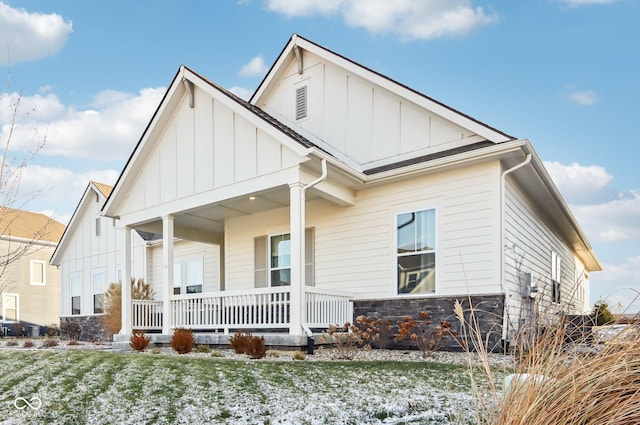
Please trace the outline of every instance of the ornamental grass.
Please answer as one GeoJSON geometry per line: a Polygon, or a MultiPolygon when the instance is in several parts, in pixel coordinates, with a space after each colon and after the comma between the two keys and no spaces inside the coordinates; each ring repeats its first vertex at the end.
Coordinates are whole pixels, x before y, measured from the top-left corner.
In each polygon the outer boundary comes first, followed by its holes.
{"type": "Polygon", "coordinates": [[[514,354],[513,380],[506,393],[486,361],[488,353],[474,323],[474,307],[463,310],[461,303],[456,303],[455,309],[457,317],[461,321],[465,340],[469,345],[469,354],[481,362],[469,362],[472,381],[485,380],[489,382],[490,393],[474,394],[478,423],[497,425],[547,425],[551,424],[610,425],[640,424],[640,340],[633,325],[620,331],[604,344],[589,340],[572,340],[567,333],[566,323],[558,318],[556,322],[549,322],[521,337],[514,354]]]}

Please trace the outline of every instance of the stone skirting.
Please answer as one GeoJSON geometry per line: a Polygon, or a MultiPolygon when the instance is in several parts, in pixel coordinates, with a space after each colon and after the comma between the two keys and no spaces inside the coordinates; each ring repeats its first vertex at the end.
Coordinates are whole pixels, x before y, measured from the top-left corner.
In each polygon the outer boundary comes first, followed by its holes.
{"type": "MultiPolygon", "coordinates": [[[[384,342],[385,348],[398,349],[415,349],[417,345],[408,338],[397,342],[393,342],[393,337],[398,331],[397,323],[402,320],[404,316],[409,316],[419,321],[421,312],[428,312],[430,321],[434,324],[438,324],[443,320],[450,322],[453,330],[460,331],[460,323],[454,313],[454,304],[457,299],[461,302],[467,316],[469,312],[469,296],[458,296],[411,298],[373,299],[367,300],[354,300],[354,316],[357,317],[361,315],[377,319],[389,320],[392,327],[390,334],[384,342]]],[[[490,351],[499,351],[503,348],[501,332],[504,307],[504,294],[486,295],[471,296],[475,319],[486,342],[490,351]]],[[[456,338],[445,337],[441,341],[442,345],[440,349],[450,351],[459,351],[463,349],[460,343],[460,337],[456,338]]],[[[377,344],[372,344],[375,348],[377,344]]]]}
{"type": "Polygon", "coordinates": [[[110,341],[113,335],[106,330],[102,322],[102,315],[79,316],[73,316],[61,317],[60,320],[61,338],[65,339],[69,339],[69,336],[64,334],[65,322],[68,323],[77,324],[80,328],[80,340],[85,341],[110,341]]]}

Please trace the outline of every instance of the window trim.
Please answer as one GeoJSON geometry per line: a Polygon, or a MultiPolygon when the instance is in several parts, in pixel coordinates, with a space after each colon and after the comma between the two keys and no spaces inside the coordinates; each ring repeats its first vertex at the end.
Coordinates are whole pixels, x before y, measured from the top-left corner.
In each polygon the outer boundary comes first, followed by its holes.
{"type": "Polygon", "coordinates": [[[402,209],[392,211],[392,226],[393,230],[392,235],[391,252],[393,260],[393,290],[392,292],[395,297],[426,297],[439,295],[439,286],[441,270],[439,263],[441,256],[439,250],[440,243],[439,215],[440,208],[432,203],[422,204],[403,205],[402,209]],[[415,213],[423,211],[430,211],[431,209],[434,213],[434,249],[429,251],[423,251],[423,253],[433,253],[435,260],[434,291],[426,293],[405,293],[399,292],[398,267],[398,259],[402,256],[407,256],[412,254],[398,255],[398,236],[397,221],[399,216],[403,214],[415,213]]]}
{"type": "MultiPolygon", "coordinates": [[[[290,232],[283,233],[273,234],[267,237],[267,283],[268,287],[275,287],[272,283],[272,272],[282,270],[289,270],[289,278],[291,281],[291,259],[290,232]],[[281,236],[288,236],[289,246],[289,265],[286,267],[272,267],[271,263],[272,255],[272,238],[280,237],[281,236]]],[[[278,285],[281,286],[288,286],[292,285],[290,280],[289,285],[278,285]]]]}
{"type": "Polygon", "coordinates": [[[200,293],[204,292],[206,278],[205,255],[196,255],[194,256],[174,257],[174,272],[173,291],[173,295],[183,295],[195,293],[200,293]],[[187,279],[188,271],[187,263],[195,261],[201,261],[202,281],[201,285],[188,285],[187,279]],[[188,292],[188,287],[201,286],[200,291],[192,292],[188,292]],[[180,278],[178,283],[176,281],[176,271],[179,271],[180,278]]]}
{"type": "Polygon", "coordinates": [[[92,310],[93,314],[104,314],[104,294],[106,291],[106,274],[104,270],[97,270],[92,272],[91,284],[92,286],[92,310]],[[104,287],[102,288],[102,292],[96,292],[96,281],[95,276],[100,274],[104,275],[103,276],[104,281],[103,283],[104,287]],[[96,296],[102,295],[101,301],[102,307],[101,311],[96,311],[96,296]]]}
{"type": "Polygon", "coordinates": [[[30,260],[30,284],[33,286],[46,286],[46,262],[41,260],[32,260],[34,259],[30,260]],[[34,275],[33,270],[34,264],[40,264],[42,268],[42,282],[38,282],[34,281],[34,275]]]}
{"type": "MultiPolygon", "coordinates": [[[[266,287],[271,288],[271,271],[276,269],[271,269],[271,238],[288,234],[290,239],[290,232],[284,232],[272,233],[255,236],[253,237],[254,243],[253,253],[254,257],[253,267],[254,271],[254,288],[266,287]],[[257,244],[263,244],[264,252],[264,256],[260,262],[258,260],[257,244]],[[265,274],[265,281],[258,281],[258,274],[265,274]],[[265,264],[263,268],[257,266],[265,264]]],[[[304,282],[305,286],[315,286],[316,282],[315,277],[315,226],[305,227],[305,237],[304,282]]],[[[291,266],[287,267],[290,271],[291,266]]]]}
{"type": "Polygon", "coordinates": [[[16,293],[6,293],[2,292],[2,314],[3,322],[10,323],[16,323],[20,322],[20,294],[16,293]],[[15,307],[16,313],[16,320],[8,320],[6,316],[6,297],[15,297],[16,309],[15,307]]]}
{"type": "Polygon", "coordinates": [[[82,315],[82,278],[81,274],[77,273],[69,276],[69,292],[70,306],[69,311],[71,315],[82,315]],[[73,281],[74,277],[78,279],[78,284],[79,294],[74,296],[74,288],[73,281]],[[73,300],[76,296],[78,299],[79,308],[77,313],[74,313],[73,304],[73,300]]]}

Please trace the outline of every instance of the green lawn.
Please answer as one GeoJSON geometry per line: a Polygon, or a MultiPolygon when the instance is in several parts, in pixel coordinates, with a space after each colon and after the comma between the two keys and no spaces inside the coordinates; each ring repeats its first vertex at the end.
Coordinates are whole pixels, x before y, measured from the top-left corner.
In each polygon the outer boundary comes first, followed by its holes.
{"type": "Polygon", "coordinates": [[[424,362],[369,362],[245,361],[213,358],[66,350],[0,350],[0,424],[189,424],[212,423],[271,424],[305,424],[446,423],[459,424],[473,422],[473,403],[466,367],[424,362]],[[18,397],[33,401],[32,397],[37,397],[43,402],[38,411],[26,406],[18,397]]]}

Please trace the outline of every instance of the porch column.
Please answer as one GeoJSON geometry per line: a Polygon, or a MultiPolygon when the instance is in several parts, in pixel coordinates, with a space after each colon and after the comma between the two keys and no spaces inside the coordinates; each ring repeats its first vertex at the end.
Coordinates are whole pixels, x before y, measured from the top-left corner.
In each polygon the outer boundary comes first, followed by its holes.
{"type": "Polygon", "coordinates": [[[304,333],[302,326],[304,322],[304,271],[305,223],[305,198],[304,185],[300,182],[289,184],[290,192],[290,258],[291,262],[290,269],[291,286],[290,301],[290,324],[289,333],[292,335],[303,335],[304,333]]]}
{"type": "Polygon", "coordinates": [[[131,264],[132,260],[131,228],[125,225],[124,232],[124,261],[123,280],[121,283],[121,327],[120,334],[128,335],[132,335],[132,301],[131,288],[132,268],[131,264]]]}
{"type": "Polygon", "coordinates": [[[163,223],[163,287],[162,291],[163,297],[163,323],[162,334],[170,334],[172,326],[172,313],[171,298],[173,294],[174,263],[174,216],[168,215],[162,217],[163,223]]]}

